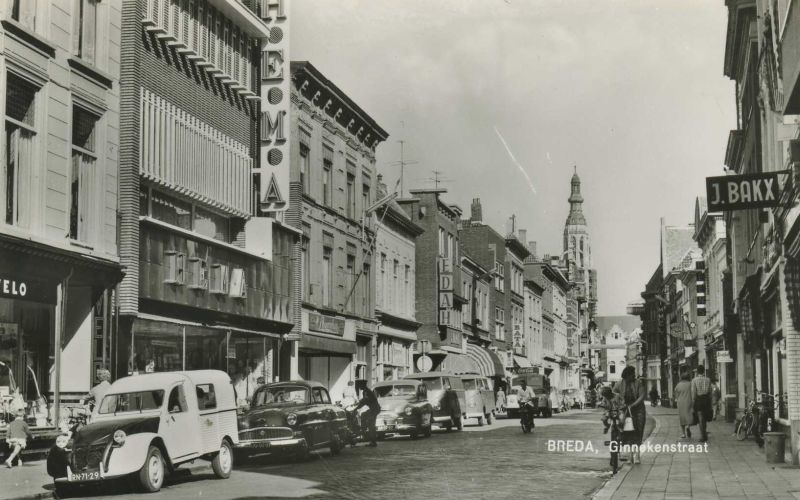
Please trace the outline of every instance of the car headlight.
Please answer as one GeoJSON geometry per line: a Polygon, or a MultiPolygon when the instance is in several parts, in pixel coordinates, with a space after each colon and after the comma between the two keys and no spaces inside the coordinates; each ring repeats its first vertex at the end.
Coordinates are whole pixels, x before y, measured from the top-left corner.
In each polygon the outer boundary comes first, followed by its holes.
{"type": "Polygon", "coordinates": [[[297,422],[297,415],[293,413],[289,413],[286,418],[287,424],[291,426],[294,426],[297,422]]]}
{"type": "Polygon", "coordinates": [[[113,436],[113,441],[118,445],[123,445],[125,441],[126,437],[126,433],[122,430],[116,430],[113,436]]]}
{"type": "Polygon", "coordinates": [[[411,416],[413,412],[413,408],[411,407],[406,407],[405,412],[404,410],[405,415],[410,416],[411,416]]]}

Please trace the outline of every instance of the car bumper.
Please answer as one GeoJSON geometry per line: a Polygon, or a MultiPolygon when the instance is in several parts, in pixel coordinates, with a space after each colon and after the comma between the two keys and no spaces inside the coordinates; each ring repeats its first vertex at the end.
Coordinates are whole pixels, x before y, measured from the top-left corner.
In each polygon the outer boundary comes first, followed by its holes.
{"type": "Polygon", "coordinates": [[[112,472],[106,472],[101,464],[100,468],[75,473],[67,466],[66,476],[62,477],[54,478],[54,483],[65,484],[88,484],[117,479],[125,476],[128,474],[116,474],[112,472]]]}
{"type": "Polygon", "coordinates": [[[240,440],[238,444],[234,447],[238,449],[255,450],[280,450],[300,448],[307,448],[307,443],[305,439],[301,437],[299,438],[277,439],[266,439],[240,440]]]}

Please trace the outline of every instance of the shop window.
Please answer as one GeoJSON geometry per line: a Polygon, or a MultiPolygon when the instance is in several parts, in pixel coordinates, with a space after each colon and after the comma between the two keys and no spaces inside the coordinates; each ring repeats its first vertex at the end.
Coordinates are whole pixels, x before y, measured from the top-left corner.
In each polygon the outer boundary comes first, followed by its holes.
{"type": "Polygon", "coordinates": [[[239,268],[234,268],[231,273],[229,292],[229,295],[236,298],[246,298],[247,295],[246,290],[247,286],[245,273],[243,269],[239,268]]]}
{"type": "Polygon", "coordinates": [[[36,99],[39,88],[33,85],[26,80],[7,72],[7,86],[5,118],[5,159],[3,163],[2,180],[0,187],[0,200],[4,209],[4,220],[6,224],[27,228],[30,215],[28,205],[29,197],[24,194],[31,191],[31,179],[34,168],[34,142],[36,135],[35,121],[36,99]]]}
{"type": "Polygon", "coordinates": [[[193,230],[198,233],[211,238],[228,243],[231,241],[230,222],[229,218],[206,210],[199,207],[195,207],[194,214],[194,221],[193,230]]]}
{"type": "Polygon", "coordinates": [[[190,258],[190,271],[192,275],[192,279],[190,284],[190,288],[201,290],[205,290],[208,289],[209,281],[209,272],[206,260],[196,257],[190,258]]]}
{"type": "MultiPolygon", "coordinates": [[[[74,0],[73,23],[73,53],[82,59],[90,63],[94,63],[95,59],[97,20],[97,5],[100,0],[74,0]]],[[[30,0],[23,0],[27,3],[30,0]]]]}
{"type": "Polygon", "coordinates": [[[83,242],[88,242],[92,210],[91,201],[94,190],[93,181],[97,159],[96,148],[96,130],[99,117],[77,106],[73,108],[72,137],[72,158],[70,172],[70,187],[69,238],[83,242]]]}
{"type": "Polygon", "coordinates": [[[210,281],[210,289],[211,293],[220,294],[227,294],[228,292],[229,279],[228,272],[228,266],[223,264],[214,264],[211,266],[210,281]]]}
{"type": "Polygon", "coordinates": [[[165,255],[165,267],[166,269],[164,282],[167,283],[180,285],[184,284],[185,268],[185,254],[174,251],[167,251],[165,255]]]}
{"type": "Polygon", "coordinates": [[[196,388],[198,407],[199,410],[216,409],[217,405],[215,392],[213,384],[198,384],[196,388]]]}

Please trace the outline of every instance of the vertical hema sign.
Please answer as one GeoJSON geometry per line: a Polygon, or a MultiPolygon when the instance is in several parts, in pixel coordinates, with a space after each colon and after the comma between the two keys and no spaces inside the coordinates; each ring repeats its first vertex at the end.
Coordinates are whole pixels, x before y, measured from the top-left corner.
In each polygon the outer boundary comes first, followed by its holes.
{"type": "Polygon", "coordinates": [[[291,97],[290,82],[291,81],[289,47],[289,0],[260,0],[260,16],[269,28],[270,34],[262,52],[261,69],[260,165],[257,171],[260,175],[260,211],[265,212],[285,211],[288,207],[290,168],[290,124],[289,117],[291,97]]]}

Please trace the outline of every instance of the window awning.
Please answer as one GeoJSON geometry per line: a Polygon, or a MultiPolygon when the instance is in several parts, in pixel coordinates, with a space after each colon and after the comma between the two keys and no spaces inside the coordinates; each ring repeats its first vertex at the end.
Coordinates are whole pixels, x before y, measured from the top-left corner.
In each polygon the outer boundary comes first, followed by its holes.
{"type": "Polygon", "coordinates": [[[505,372],[503,364],[498,355],[494,352],[474,344],[467,344],[467,354],[478,366],[482,375],[489,377],[505,377],[505,372]]]}
{"type": "Polygon", "coordinates": [[[328,353],[351,355],[357,352],[356,342],[338,339],[318,336],[303,332],[300,339],[299,347],[301,350],[312,351],[319,351],[323,354],[328,353]]]}
{"type": "Polygon", "coordinates": [[[477,364],[473,361],[471,357],[461,354],[451,353],[446,356],[443,364],[444,370],[458,374],[463,374],[472,373],[477,374],[481,373],[477,364]]]}
{"type": "Polygon", "coordinates": [[[531,367],[533,366],[527,358],[519,355],[514,355],[513,357],[514,363],[517,367],[522,368],[527,367],[531,367]]]}

